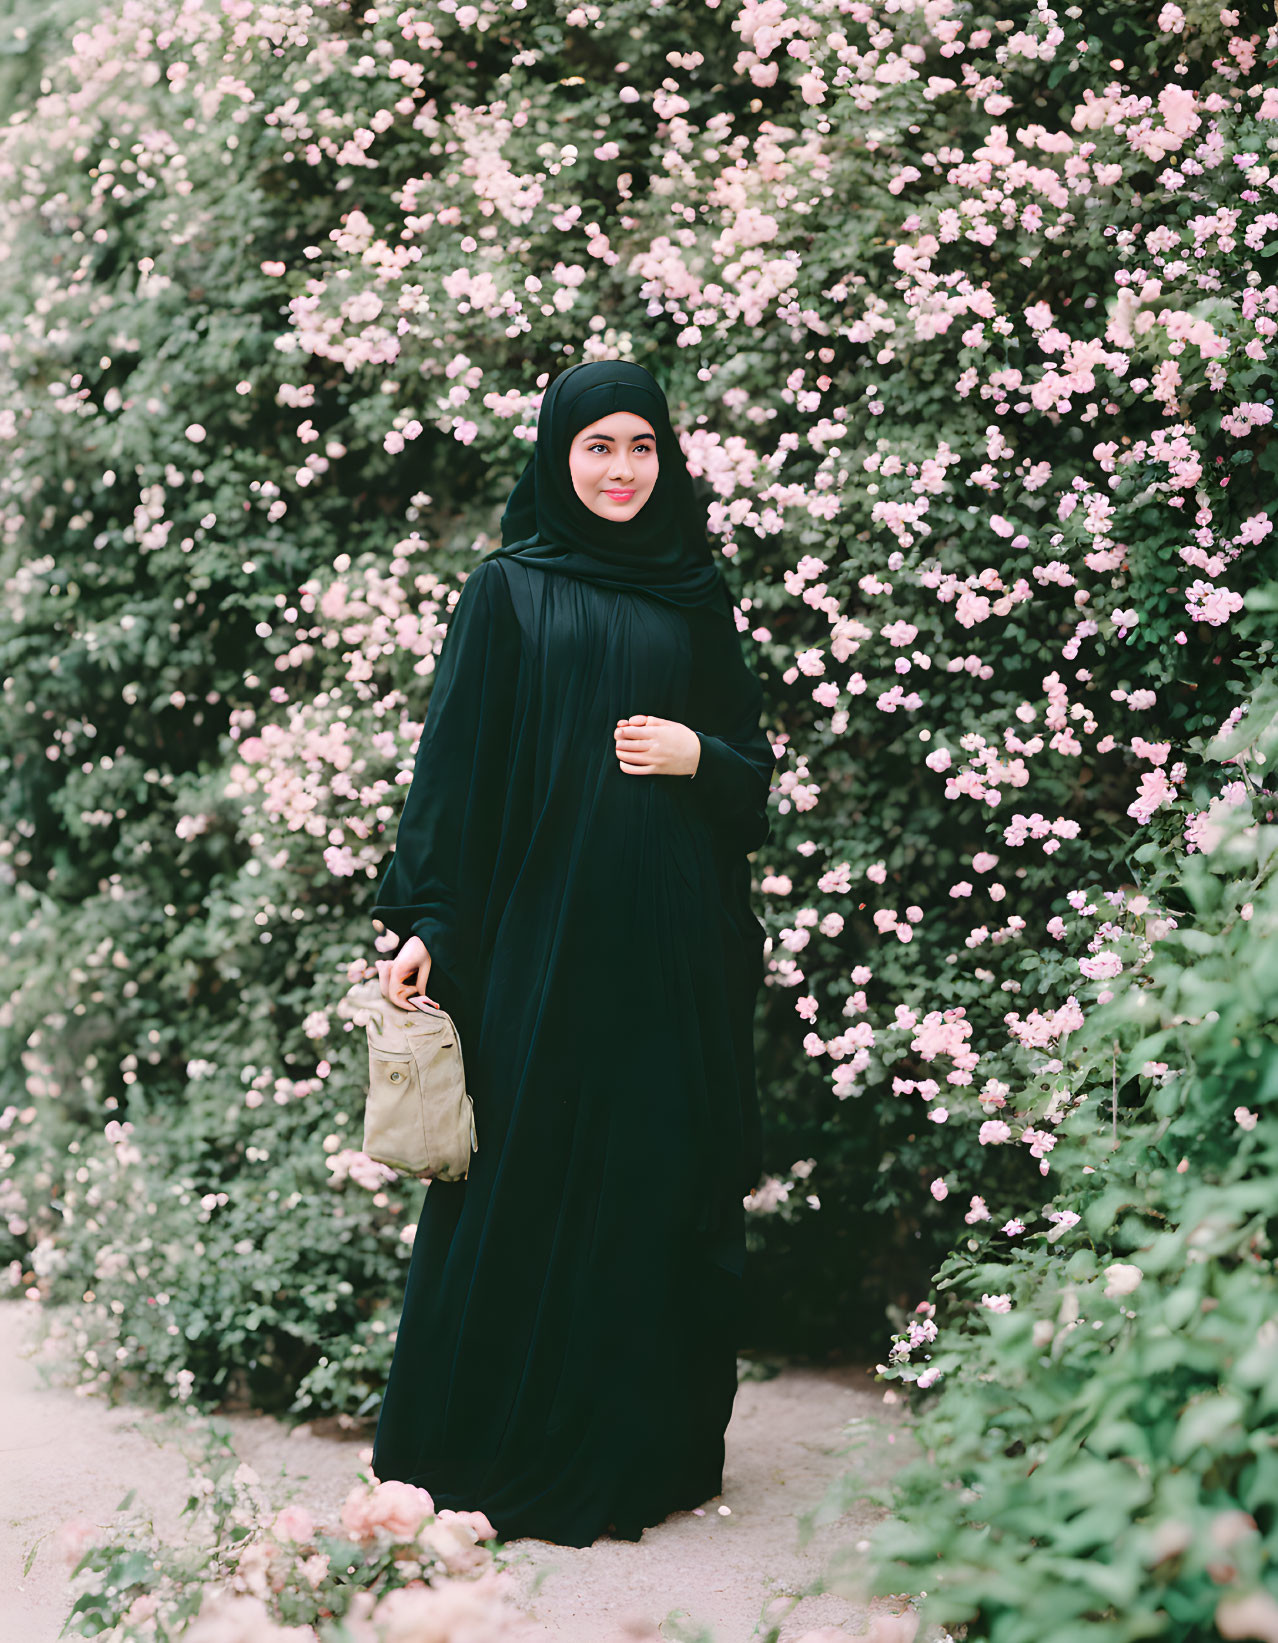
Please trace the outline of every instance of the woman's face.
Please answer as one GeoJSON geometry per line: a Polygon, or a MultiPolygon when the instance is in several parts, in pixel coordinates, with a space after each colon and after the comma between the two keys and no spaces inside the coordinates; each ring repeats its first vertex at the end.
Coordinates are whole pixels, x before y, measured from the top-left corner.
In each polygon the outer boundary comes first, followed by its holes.
{"type": "Polygon", "coordinates": [[[616,412],[577,432],[569,451],[569,468],[575,492],[587,507],[604,519],[624,522],[637,514],[652,493],[659,472],[655,432],[646,420],[631,412],[616,412]]]}

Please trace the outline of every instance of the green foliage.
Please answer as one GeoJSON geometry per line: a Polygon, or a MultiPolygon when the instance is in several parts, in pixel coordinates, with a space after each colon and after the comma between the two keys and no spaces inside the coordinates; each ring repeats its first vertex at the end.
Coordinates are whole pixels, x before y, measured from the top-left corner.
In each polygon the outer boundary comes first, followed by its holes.
{"type": "Polygon", "coordinates": [[[1253,1366],[1269,1271],[1269,979],[1253,953],[1267,930],[1275,553],[1272,527],[1275,105],[1261,33],[1241,7],[1100,5],[949,14],[943,6],[667,4],[192,9],[156,0],[96,16],[45,63],[0,144],[5,241],[27,277],[0,290],[3,850],[6,1223],[12,1284],[76,1304],[81,1376],[102,1389],[151,1387],[196,1405],[238,1395],[305,1412],[371,1409],[389,1352],[416,1196],[360,1160],[360,1050],[333,1005],[375,956],[367,914],[408,773],[451,600],[474,556],[491,546],[549,377],[572,358],[636,358],[660,377],[699,478],[784,759],[755,883],[772,942],[758,1040],[770,1172],[752,1196],[754,1347],[862,1346],[898,1326],[888,1374],[917,1384],[937,1466],[907,1483],[887,1579],[920,1579],[939,1612],[999,1640],[1140,1625],[1162,1605],[1182,1637],[1262,1576],[1271,1413],[1253,1366]],[[1209,1522],[1241,1509],[1256,1517],[1225,1580],[1184,1550],[1151,1561],[1141,1526],[1209,1522]],[[1105,1267],[1141,1268],[1125,1309],[1105,1267]]]}
{"type": "Polygon", "coordinates": [[[1264,1631],[1229,1631],[1231,1608],[1272,1588],[1278,1533],[1277,1399],[1278,1357],[1273,1190],[1278,1144],[1278,827],[1248,825],[1211,853],[1162,870],[1190,908],[1185,923],[1160,943],[1145,976],[1092,1015],[1068,1045],[1072,1084],[1093,1099],[1062,1121],[1058,1151],[1070,1185],[1054,1201],[1079,1219],[1000,1248],[991,1236],[975,1235],[946,1259],[937,1276],[939,1334],[929,1353],[949,1390],[921,1403],[918,1436],[927,1457],[899,1477],[899,1517],[878,1533],[879,1576],[888,1589],[928,1592],[923,1615],[995,1643],[1063,1643],[1085,1638],[1264,1636],[1264,1631]],[[1170,1055],[1177,1073],[1150,1077],[1143,1068],[1170,1055]],[[1003,1314],[981,1306],[990,1294],[1008,1298],[1003,1314]],[[1145,1099],[1124,1099],[1124,1092],[1143,1083],[1145,1099]]]}
{"type": "Polygon", "coordinates": [[[493,1578],[508,1558],[485,1519],[476,1514],[434,1512],[427,1492],[397,1482],[376,1484],[362,1471],[343,1506],[340,1525],[318,1524],[306,1507],[293,1504],[276,1513],[254,1469],[238,1459],[225,1421],[191,1419],[179,1437],[188,1451],[191,1492],[181,1515],[191,1520],[185,1538],[166,1542],[129,1490],[105,1532],[81,1519],[64,1524],[57,1542],[70,1561],[74,1600],[59,1636],[111,1638],[111,1643],[167,1643],[181,1638],[252,1637],[260,1643],[286,1643],[306,1636],[320,1643],[349,1643],[353,1625],[381,1638],[407,1629],[418,1635],[511,1636],[518,1617],[493,1578]]]}

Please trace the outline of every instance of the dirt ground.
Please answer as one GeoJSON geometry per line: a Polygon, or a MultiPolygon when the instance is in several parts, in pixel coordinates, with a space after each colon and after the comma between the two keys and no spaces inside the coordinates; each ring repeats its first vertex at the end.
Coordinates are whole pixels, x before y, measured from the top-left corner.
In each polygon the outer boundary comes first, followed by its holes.
{"type": "MultiPolygon", "coordinates": [[[[854,1636],[866,1627],[866,1610],[848,1598],[826,1591],[789,1603],[850,1555],[882,1511],[864,1503],[821,1527],[800,1547],[798,1515],[820,1503],[830,1480],[849,1475],[868,1488],[884,1482],[910,1449],[910,1435],[899,1405],[884,1405],[882,1389],[865,1369],[788,1367],[772,1378],[742,1380],[729,1426],[724,1491],[697,1514],[678,1512],[633,1543],[603,1540],[580,1550],[527,1539],[509,1543],[532,1636],[562,1643],[632,1643],[641,1638],[708,1638],[714,1643],[747,1643],[780,1619],[783,1643],[821,1627],[854,1636]]],[[[0,1305],[0,1401],[4,1455],[0,1524],[1,1643],[54,1643],[70,1605],[66,1568],[56,1556],[53,1531],[72,1516],[107,1523],[130,1487],[164,1536],[175,1541],[188,1531],[180,1514],[189,1474],[170,1412],[105,1402],[51,1382],[35,1351],[40,1334],[39,1303],[19,1299],[0,1305]]],[[[292,1430],[272,1416],[227,1415],[238,1456],[257,1470],[275,1505],[297,1500],[330,1525],[370,1454],[371,1428],[346,1434],[332,1420],[292,1430]]]]}

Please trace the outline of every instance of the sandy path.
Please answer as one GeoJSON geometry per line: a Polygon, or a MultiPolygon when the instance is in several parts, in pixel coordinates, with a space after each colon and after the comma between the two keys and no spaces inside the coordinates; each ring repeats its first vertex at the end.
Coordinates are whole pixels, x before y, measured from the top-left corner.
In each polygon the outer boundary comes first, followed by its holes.
{"type": "MultiPolygon", "coordinates": [[[[703,1513],[677,1513],[633,1543],[603,1540],[580,1550],[528,1539],[511,1543],[534,1635],[562,1643],[617,1643],[655,1635],[655,1626],[668,1619],[667,1637],[708,1634],[713,1643],[743,1643],[767,1629],[759,1622],[765,1606],[816,1581],[834,1551],[851,1546],[881,1513],[864,1505],[821,1529],[800,1549],[796,1515],[819,1502],[829,1480],[853,1470],[867,1485],[882,1482],[910,1444],[904,1421],[864,1370],[793,1368],[770,1380],[742,1382],[728,1431],[724,1492],[703,1513]]],[[[181,1537],[188,1471],[180,1443],[183,1416],[130,1405],[115,1407],[49,1382],[33,1350],[40,1333],[37,1304],[12,1300],[0,1306],[0,1447],[3,1451],[0,1643],[54,1643],[69,1604],[65,1570],[54,1555],[52,1530],[72,1515],[106,1522],[130,1487],[167,1539],[181,1537]],[[36,1556],[28,1575],[21,1572],[34,1547],[36,1556]]],[[[271,1416],[227,1416],[238,1456],[255,1468],[278,1505],[294,1497],[331,1524],[369,1451],[371,1428],[344,1434],[332,1420],[293,1431],[271,1416]]],[[[784,1643],[813,1628],[839,1626],[852,1635],[864,1624],[864,1609],[827,1592],[802,1599],[781,1624],[784,1643]]]]}

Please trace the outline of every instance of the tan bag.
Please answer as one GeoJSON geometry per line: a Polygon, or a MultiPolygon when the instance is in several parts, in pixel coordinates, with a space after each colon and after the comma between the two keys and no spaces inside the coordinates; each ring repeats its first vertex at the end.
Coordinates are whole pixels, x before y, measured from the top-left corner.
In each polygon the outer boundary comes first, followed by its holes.
{"type": "Polygon", "coordinates": [[[369,1054],[369,1084],[365,1111],[363,1150],[369,1157],[405,1175],[453,1182],[465,1178],[477,1143],[472,1100],[467,1091],[460,1039],[451,1016],[440,1006],[400,1008],[385,997],[376,978],[351,987],[340,1013],[366,1026],[369,1054]]]}

